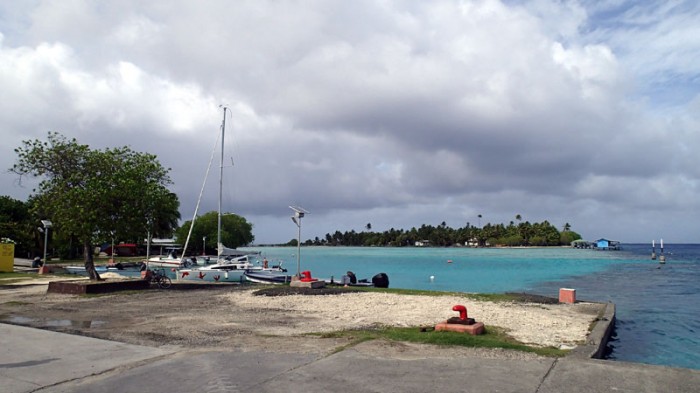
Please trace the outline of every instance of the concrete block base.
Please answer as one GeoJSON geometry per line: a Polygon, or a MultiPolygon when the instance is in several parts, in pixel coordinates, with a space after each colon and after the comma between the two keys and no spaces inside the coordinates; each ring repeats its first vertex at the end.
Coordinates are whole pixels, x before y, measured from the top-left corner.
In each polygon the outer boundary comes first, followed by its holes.
{"type": "Polygon", "coordinates": [[[310,288],[314,289],[321,288],[325,287],[325,281],[308,281],[292,280],[290,283],[290,287],[310,288]]]}
{"type": "Polygon", "coordinates": [[[473,335],[479,335],[484,333],[484,324],[481,322],[477,322],[471,325],[454,324],[450,324],[446,322],[436,324],[435,329],[437,331],[450,331],[463,333],[467,333],[473,335]]]}
{"type": "Polygon", "coordinates": [[[576,302],[576,289],[560,288],[559,295],[559,302],[562,303],[570,303],[572,304],[576,302]]]}

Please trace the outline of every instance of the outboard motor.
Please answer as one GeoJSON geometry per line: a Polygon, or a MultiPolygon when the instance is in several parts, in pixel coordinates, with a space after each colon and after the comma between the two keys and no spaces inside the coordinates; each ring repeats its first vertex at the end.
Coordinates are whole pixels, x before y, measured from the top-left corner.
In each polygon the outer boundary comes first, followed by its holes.
{"type": "Polygon", "coordinates": [[[372,281],[373,285],[378,288],[388,288],[389,286],[389,281],[388,276],[384,273],[380,273],[373,276],[372,281]]]}

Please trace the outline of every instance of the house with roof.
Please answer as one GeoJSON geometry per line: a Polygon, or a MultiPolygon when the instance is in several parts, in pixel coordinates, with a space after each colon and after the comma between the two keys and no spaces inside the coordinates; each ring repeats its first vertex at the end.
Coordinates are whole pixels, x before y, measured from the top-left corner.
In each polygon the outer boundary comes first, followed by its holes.
{"type": "Polygon", "coordinates": [[[616,241],[610,240],[603,238],[599,239],[594,242],[594,248],[600,250],[620,250],[621,248],[621,243],[620,241],[616,241]]]}

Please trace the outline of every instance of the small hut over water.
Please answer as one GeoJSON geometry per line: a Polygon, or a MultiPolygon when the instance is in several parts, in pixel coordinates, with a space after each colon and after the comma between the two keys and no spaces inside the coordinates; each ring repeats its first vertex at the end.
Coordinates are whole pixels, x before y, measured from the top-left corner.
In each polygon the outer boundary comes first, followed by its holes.
{"type": "Polygon", "coordinates": [[[595,241],[595,245],[594,248],[600,250],[620,250],[621,248],[620,241],[615,241],[602,238],[595,241]]]}
{"type": "Polygon", "coordinates": [[[571,242],[571,248],[584,249],[607,250],[621,250],[621,242],[602,238],[595,241],[588,241],[580,239],[575,241],[571,242]]]}

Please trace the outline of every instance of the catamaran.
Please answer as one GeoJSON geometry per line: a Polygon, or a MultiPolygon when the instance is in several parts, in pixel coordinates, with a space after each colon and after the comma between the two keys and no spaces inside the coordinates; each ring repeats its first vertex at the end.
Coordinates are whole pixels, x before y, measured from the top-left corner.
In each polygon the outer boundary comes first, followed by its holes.
{"type": "MultiPolygon", "coordinates": [[[[244,278],[243,273],[247,270],[274,270],[261,263],[255,263],[251,260],[253,256],[260,254],[259,252],[242,251],[224,246],[221,239],[222,227],[222,206],[223,184],[224,154],[224,143],[227,107],[223,106],[223,120],[221,126],[221,148],[219,182],[218,220],[217,227],[217,254],[212,264],[205,263],[201,266],[190,260],[190,265],[185,258],[176,267],[176,280],[187,280],[221,282],[242,282],[244,278]]],[[[185,250],[194,224],[193,219],[185,246],[185,250]]],[[[195,216],[199,206],[198,200],[195,216]]]]}

